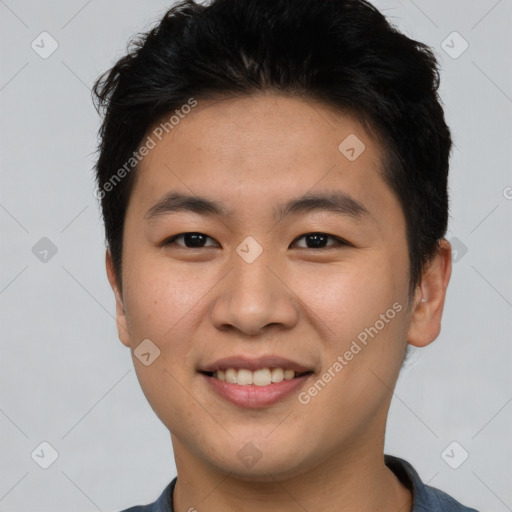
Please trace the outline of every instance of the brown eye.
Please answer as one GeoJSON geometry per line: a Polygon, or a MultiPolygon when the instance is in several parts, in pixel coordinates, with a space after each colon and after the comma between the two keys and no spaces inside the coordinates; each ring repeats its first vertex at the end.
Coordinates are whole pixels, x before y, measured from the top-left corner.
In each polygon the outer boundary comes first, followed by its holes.
{"type": "Polygon", "coordinates": [[[199,248],[211,246],[216,246],[216,244],[206,245],[207,240],[212,240],[214,239],[202,233],[194,232],[184,233],[172,236],[164,241],[161,245],[166,246],[173,244],[185,247],[186,248],[199,248]],[[178,240],[182,243],[177,242],[178,240]]]}
{"type": "Polygon", "coordinates": [[[294,242],[295,243],[299,240],[303,239],[306,241],[306,245],[299,248],[317,249],[321,249],[333,247],[338,247],[344,245],[350,245],[349,243],[342,239],[338,237],[324,233],[309,233],[301,236],[297,238],[294,242]],[[327,245],[327,241],[330,239],[334,240],[334,244],[327,245]]]}

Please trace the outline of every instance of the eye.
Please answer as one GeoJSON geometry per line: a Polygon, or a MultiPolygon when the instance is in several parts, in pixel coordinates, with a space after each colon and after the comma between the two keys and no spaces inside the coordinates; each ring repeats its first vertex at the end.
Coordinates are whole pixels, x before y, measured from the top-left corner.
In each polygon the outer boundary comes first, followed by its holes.
{"type": "Polygon", "coordinates": [[[194,232],[189,232],[175,235],[163,241],[161,245],[162,247],[174,244],[188,248],[199,248],[211,246],[216,246],[216,244],[209,245],[205,245],[206,240],[214,240],[214,239],[202,233],[194,232]],[[183,240],[184,243],[176,243],[177,240],[183,240]]]}
{"type": "Polygon", "coordinates": [[[301,239],[306,239],[306,247],[303,246],[299,248],[316,249],[321,249],[345,245],[350,246],[350,243],[338,237],[324,233],[310,233],[299,236],[292,244],[293,246],[296,242],[301,239]],[[335,244],[326,245],[328,239],[334,240],[335,244]]]}
{"type": "MultiPolygon", "coordinates": [[[[163,241],[160,245],[163,247],[171,245],[177,245],[185,248],[196,249],[207,247],[217,247],[218,243],[212,238],[202,233],[196,232],[188,232],[175,235],[163,241]],[[214,243],[207,244],[208,240],[214,243]]],[[[297,241],[304,239],[307,245],[298,246],[299,248],[314,249],[327,249],[332,247],[347,246],[352,246],[349,242],[338,237],[324,233],[307,233],[295,239],[292,245],[297,245],[297,241]],[[335,243],[326,244],[330,238],[335,243]]]]}

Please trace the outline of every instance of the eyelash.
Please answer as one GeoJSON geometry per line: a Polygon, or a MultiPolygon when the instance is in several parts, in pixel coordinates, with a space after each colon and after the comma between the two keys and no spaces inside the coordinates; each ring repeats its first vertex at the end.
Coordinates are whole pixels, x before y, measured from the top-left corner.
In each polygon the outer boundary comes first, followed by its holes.
{"type": "MultiPolygon", "coordinates": [[[[335,240],[335,244],[324,247],[317,248],[305,247],[301,247],[301,249],[311,249],[319,251],[337,247],[346,246],[354,247],[351,243],[339,237],[325,233],[321,232],[309,232],[311,233],[306,233],[296,238],[292,243],[292,244],[303,238],[308,236],[317,235],[329,238],[335,240]]],[[[160,245],[162,247],[170,245],[174,243],[178,239],[182,238],[187,235],[199,235],[207,238],[213,240],[213,238],[209,236],[199,232],[187,232],[175,235],[163,241],[160,245]]],[[[176,244],[186,249],[202,249],[206,247],[188,247],[181,244],[176,244]]],[[[208,247],[213,247],[211,246],[205,246],[208,247]]]]}

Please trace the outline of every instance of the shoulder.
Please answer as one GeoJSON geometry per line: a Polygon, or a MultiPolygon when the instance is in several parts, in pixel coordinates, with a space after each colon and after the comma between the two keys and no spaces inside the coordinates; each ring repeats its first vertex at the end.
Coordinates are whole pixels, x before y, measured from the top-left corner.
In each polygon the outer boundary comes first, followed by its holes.
{"type": "Polygon", "coordinates": [[[172,496],[174,488],[176,482],[176,478],[170,482],[155,502],[145,505],[139,505],[128,508],[119,512],[174,512],[172,504],[172,496]]]}
{"type": "Polygon", "coordinates": [[[403,459],[389,455],[384,455],[385,463],[408,488],[412,491],[413,497],[413,512],[478,512],[477,510],[468,507],[462,504],[444,492],[436,488],[427,485],[422,482],[418,474],[411,464],[403,459]]]}

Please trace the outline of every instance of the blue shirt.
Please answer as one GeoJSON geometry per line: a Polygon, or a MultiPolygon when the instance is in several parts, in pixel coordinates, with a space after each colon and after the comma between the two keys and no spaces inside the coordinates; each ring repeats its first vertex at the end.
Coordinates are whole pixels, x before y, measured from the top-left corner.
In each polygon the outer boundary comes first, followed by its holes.
{"type": "MultiPolygon", "coordinates": [[[[413,507],[412,512],[479,512],[475,509],[466,507],[442,491],[424,484],[415,469],[406,461],[400,458],[388,455],[384,455],[385,463],[395,474],[402,483],[412,492],[413,500],[413,507]]],[[[172,496],[177,477],[168,484],[168,485],[156,501],[148,505],[132,507],[120,512],[174,512],[172,501],[172,496]]]]}

